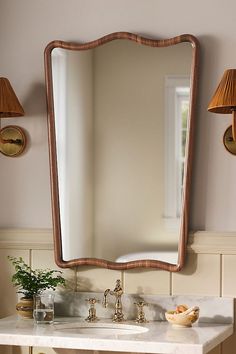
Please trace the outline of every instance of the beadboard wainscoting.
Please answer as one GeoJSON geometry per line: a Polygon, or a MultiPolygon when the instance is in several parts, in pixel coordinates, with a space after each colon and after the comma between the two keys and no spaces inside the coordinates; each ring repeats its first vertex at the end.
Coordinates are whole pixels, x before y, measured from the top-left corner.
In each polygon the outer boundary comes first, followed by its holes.
{"type": "MultiPolygon", "coordinates": [[[[85,266],[75,269],[62,269],[63,273],[67,281],[67,288],[71,291],[89,291],[100,292],[107,288],[112,287],[118,278],[122,279],[126,293],[169,295],[192,295],[236,297],[236,281],[234,277],[236,266],[236,233],[226,232],[215,232],[200,231],[190,233],[187,254],[186,265],[180,273],[170,273],[165,271],[153,269],[136,269],[125,271],[110,270],[85,266]]],[[[1,286],[0,299],[0,318],[15,313],[15,306],[17,299],[16,291],[11,282],[11,277],[14,270],[7,258],[8,254],[16,257],[22,256],[33,268],[57,268],[54,261],[52,231],[48,229],[0,229],[0,264],[1,268],[0,277],[1,286]]],[[[236,348],[236,336],[234,335],[220,346],[213,350],[210,354],[235,354],[236,348]]],[[[17,353],[28,353],[29,349],[16,347],[11,348],[1,347],[0,354],[17,353]]],[[[33,348],[34,354],[49,353],[53,349],[33,348]]]]}

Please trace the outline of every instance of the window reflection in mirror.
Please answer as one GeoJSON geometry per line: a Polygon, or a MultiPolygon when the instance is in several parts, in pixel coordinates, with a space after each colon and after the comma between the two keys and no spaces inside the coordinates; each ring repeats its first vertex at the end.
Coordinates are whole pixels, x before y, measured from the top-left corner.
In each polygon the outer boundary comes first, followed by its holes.
{"type": "Polygon", "coordinates": [[[165,77],[165,145],[166,149],[165,156],[165,217],[167,229],[179,230],[182,207],[184,168],[186,160],[186,140],[188,128],[188,120],[190,97],[190,76],[184,75],[169,75],[165,77]]]}

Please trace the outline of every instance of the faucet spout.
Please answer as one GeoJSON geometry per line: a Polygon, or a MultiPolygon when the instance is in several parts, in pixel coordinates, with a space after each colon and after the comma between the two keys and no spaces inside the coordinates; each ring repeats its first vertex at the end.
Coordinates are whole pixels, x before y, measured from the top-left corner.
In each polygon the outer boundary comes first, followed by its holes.
{"type": "Polygon", "coordinates": [[[121,297],[123,294],[123,290],[121,286],[121,282],[122,281],[118,280],[116,281],[116,285],[113,291],[109,290],[111,289],[106,289],[104,293],[103,302],[103,306],[106,307],[107,307],[108,304],[107,299],[108,294],[115,296],[116,300],[115,305],[115,312],[113,316],[113,322],[120,322],[124,320],[124,315],[122,310],[122,306],[121,297]]]}

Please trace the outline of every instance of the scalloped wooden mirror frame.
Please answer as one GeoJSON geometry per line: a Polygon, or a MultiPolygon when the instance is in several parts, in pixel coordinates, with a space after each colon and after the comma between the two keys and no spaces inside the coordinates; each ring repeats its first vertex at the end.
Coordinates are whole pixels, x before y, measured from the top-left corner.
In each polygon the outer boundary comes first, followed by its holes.
{"type": "Polygon", "coordinates": [[[181,270],[184,264],[188,237],[188,232],[190,195],[190,191],[192,171],[194,128],[196,98],[199,51],[199,42],[193,35],[187,34],[180,35],[173,38],[160,40],[147,38],[134,34],[126,32],[117,32],[105,36],[99,39],[86,43],[77,43],[60,41],[58,40],[50,42],[47,46],[44,53],[47,103],[48,117],[48,126],[49,148],[51,185],[53,227],[53,231],[55,258],[56,263],[59,267],[64,268],[87,265],[100,267],[117,270],[125,270],[135,268],[157,268],[173,272],[181,270]],[[189,118],[189,127],[186,145],[186,159],[183,194],[182,209],[182,213],[178,251],[178,264],[172,264],[156,260],[140,260],[123,263],[118,263],[102,259],[92,258],[81,258],[64,261],[62,255],[61,229],[60,224],[58,181],[55,129],[54,102],[53,99],[52,74],[52,66],[51,53],[54,48],[62,48],[77,51],[91,49],[117,39],[124,39],[136,42],[143,45],[154,47],[166,47],[178,44],[184,42],[189,42],[192,47],[191,86],[190,95],[189,118]]]}

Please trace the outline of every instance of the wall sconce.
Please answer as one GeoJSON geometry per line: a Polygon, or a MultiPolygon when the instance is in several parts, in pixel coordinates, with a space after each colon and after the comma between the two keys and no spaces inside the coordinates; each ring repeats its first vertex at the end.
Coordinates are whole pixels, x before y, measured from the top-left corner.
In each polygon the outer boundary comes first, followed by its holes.
{"type": "Polygon", "coordinates": [[[208,107],[208,111],[215,113],[227,114],[232,113],[233,116],[232,125],[228,127],[224,134],[223,138],[223,142],[225,147],[228,151],[234,155],[236,155],[236,69],[230,69],[225,71],[213,97],[212,98],[208,107]]]}
{"type": "MultiPolygon", "coordinates": [[[[6,156],[15,157],[20,155],[24,151],[26,144],[26,137],[23,129],[17,126],[13,125],[9,125],[4,127],[0,129],[0,152],[6,156]]],[[[4,78],[0,78],[0,118],[24,116],[24,111],[10,83],[8,79],[4,78]]]]}

